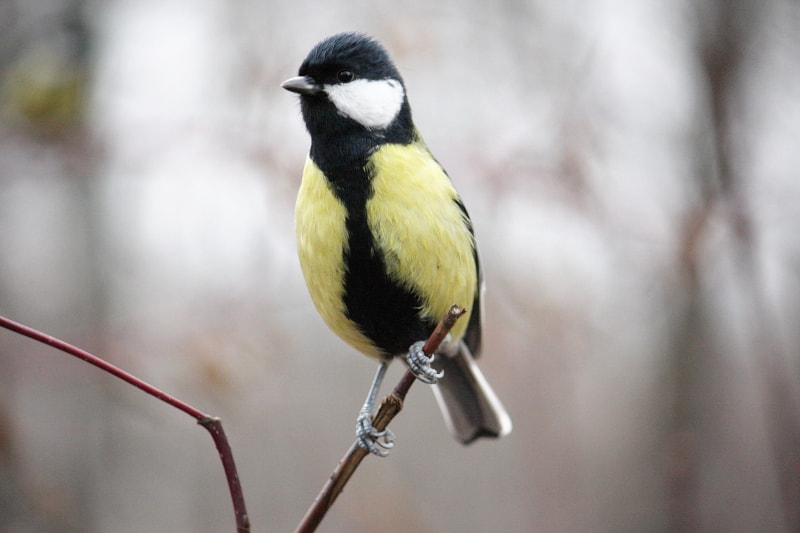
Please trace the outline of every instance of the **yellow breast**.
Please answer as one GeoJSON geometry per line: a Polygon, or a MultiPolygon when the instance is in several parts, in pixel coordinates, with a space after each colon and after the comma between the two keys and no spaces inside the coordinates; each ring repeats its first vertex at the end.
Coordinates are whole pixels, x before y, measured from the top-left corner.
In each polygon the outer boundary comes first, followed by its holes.
{"type": "MultiPolygon", "coordinates": [[[[377,251],[383,256],[388,274],[394,281],[421,296],[423,304],[419,312],[422,318],[436,323],[454,303],[470,309],[477,290],[477,272],[473,252],[474,242],[463,213],[456,203],[458,196],[449,179],[421,142],[410,145],[383,145],[370,157],[368,170],[372,176],[372,194],[366,204],[367,224],[374,238],[377,251]]],[[[348,343],[366,355],[379,358],[379,352],[347,316],[342,297],[344,293],[344,256],[347,250],[346,207],[334,193],[321,170],[309,157],[306,163],[296,205],[295,221],[299,259],[313,303],[330,329],[348,343]]],[[[462,338],[470,317],[465,315],[451,332],[454,341],[462,338]]]]}
{"type": "Polygon", "coordinates": [[[344,255],[347,245],[347,234],[345,225],[347,212],[343,203],[336,197],[322,172],[309,157],[305,165],[302,182],[298,194],[295,213],[295,227],[299,260],[312,300],[320,315],[331,330],[351,346],[371,357],[379,357],[378,351],[346,315],[342,296],[344,292],[344,255]]]}
{"type": "MultiPolygon", "coordinates": [[[[458,196],[450,180],[422,142],[410,145],[384,145],[369,159],[374,167],[373,194],[367,203],[368,224],[384,256],[389,276],[422,295],[425,303],[420,313],[423,317],[437,322],[454,303],[470,309],[477,291],[477,271],[473,254],[474,240],[468,228],[462,212],[456,203],[458,196]]],[[[462,338],[470,316],[466,316],[459,320],[451,333],[454,340],[462,338]]]]}

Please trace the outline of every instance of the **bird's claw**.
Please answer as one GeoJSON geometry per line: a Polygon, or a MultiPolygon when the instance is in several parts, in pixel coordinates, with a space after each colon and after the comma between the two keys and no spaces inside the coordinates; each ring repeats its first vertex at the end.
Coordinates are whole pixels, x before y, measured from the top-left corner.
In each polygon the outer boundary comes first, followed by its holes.
{"type": "Polygon", "coordinates": [[[419,380],[427,384],[436,384],[443,376],[445,372],[436,370],[430,365],[433,361],[433,356],[427,356],[423,350],[424,342],[420,341],[411,345],[406,356],[406,361],[410,370],[415,376],[419,380]]]}
{"type": "Polygon", "coordinates": [[[356,431],[357,441],[360,446],[376,456],[385,457],[388,455],[388,450],[394,446],[395,440],[394,434],[390,430],[386,429],[381,431],[376,429],[372,423],[372,414],[368,411],[362,411],[357,420],[356,431]]]}

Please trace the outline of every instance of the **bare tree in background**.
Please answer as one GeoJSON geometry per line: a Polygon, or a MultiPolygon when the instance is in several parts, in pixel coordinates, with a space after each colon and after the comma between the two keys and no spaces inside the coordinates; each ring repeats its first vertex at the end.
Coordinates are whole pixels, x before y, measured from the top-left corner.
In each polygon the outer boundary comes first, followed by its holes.
{"type": "MultiPolygon", "coordinates": [[[[6,197],[4,220],[5,239],[23,244],[23,249],[5,249],[5,266],[17,271],[13,277],[7,270],[0,279],[3,312],[23,316],[29,309],[37,309],[65,327],[88,348],[105,354],[104,336],[105,312],[105,278],[101,264],[103,233],[95,171],[97,159],[87,125],[88,92],[91,84],[91,36],[83,0],[52,4],[40,2],[24,3],[0,1],[0,112],[0,142],[4,143],[0,163],[7,171],[0,174],[0,191],[29,188],[64,191],[49,208],[63,218],[43,235],[30,230],[26,225],[38,222],[35,215],[25,219],[27,209],[34,213],[43,209],[34,200],[14,207],[6,197]],[[37,273],[47,272],[46,288],[17,276],[26,266],[14,265],[18,257],[30,254],[50,258],[49,264],[38,264],[37,273]],[[27,296],[21,298],[17,284],[29,288],[27,296]]],[[[20,451],[27,451],[17,436],[15,419],[31,412],[27,402],[49,383],[23,378],[36,373],[14,348],[16,343],[4,341],[0,346],[4,390],[0,397],[0,472],[3,487],[0,499],[0,526],[1,530],[56,532],[84,531],[93,516],[92,497],[96,461],[91,457],[89,442],[73,446],[68,439],[54,440],[51,444],[62,449],[66,462],[58,465],[51,480],[34,480],[26,476],[20,451]],[[71,474],[57,481],[63,471],[71,474]]],[[[69,408],[69,426],[80,433],[95,424],[106,402],[99,402],[96,409],[82,409],[84,402],[94,403],[96,391],[90,388],[76,391],[74,409],[69,408]]]]}
{"type": "MultiPolygon", "coordinates": [[[[724,254],[733,267],[734,284],[728,286],[746,309],[744,324],[738,325],[746,339],[744,349],[750,361],[756,400],[765,421],[769,448],[779,487],[781,515],[761,523],[764,531],[800,531],[800,412],[798,408],[798,374],[778,329],[776,312],[765,294],[765,281],[758,254],[759,236],[747,187],[760,177],[747,174],[743,162],[752,157],[747,109],[753,105],[744,88],[748,76],[756,76],[752,58],[760,37],[770,30],[764,25],[763,2],[710,0],[694,4],[698,16],[697,57],[706,90],[707,116],[699,117],[697,127],[701,139],[707,135],[708,142],[697,142],[695,155],[697,205],[687,213],[680,241],[680,268],[684,285],[682,318],[676,321],[673,353],[674,401],[669,443],[670,531],[685,532],[708,530],[708,522],[704,526],[701,509],[708,504],[709,494],[703,495],[698,488],[702,456],[713,455],[713,439],[708,439],[708,421],[721,417],[713,397],[747,395],[746,390],[736,390],[737,380],[731,378],[730,366],[737,357],[720,343],[726,334],[709,314],[714,306],[708,299],[715,275],[705,270],[712,220],[721,218],[731,238],[724,254]],[[720,388],[732,389],[722,394],[720,388]]],[[[757,487],[749,487],[746,478],[736,490],[757,500],[764,498],[757,487]]],[[[758,427],[742,415],[741,423],[756,431],[758,427]]],[[[769,464],[757,476],[769,478],[769,464]]],[[[726,482],[735,484],[738,480],[731,478],[726,482]]]]}

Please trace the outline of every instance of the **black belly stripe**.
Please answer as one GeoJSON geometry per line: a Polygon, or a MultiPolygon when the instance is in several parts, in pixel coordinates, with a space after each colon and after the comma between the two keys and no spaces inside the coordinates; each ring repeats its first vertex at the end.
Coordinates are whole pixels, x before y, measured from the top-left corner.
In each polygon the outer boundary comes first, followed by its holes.
{"type": "Polygon", "coordinates": [[[374,238],[368,228],[363,209],[356,208],[352,211],[348,209],[347,227],[349,236],[349,249],[345,256],[346,268],[344,302],[349,318],[359,325],[363,332],[386,356],[390,356],[407,352],[410,344],[418,340],[425,340],[435,325],[421,321],[418,310],[422,307],[422,300],[415,294],[402,286],[387,275],[384,259],[376,251],[374,238]]]}
{"type": "MultiPolygon", "coordinates": [[[[436,325],[418,315],[423,303],[419,296],[388,276],[383,258],[377,249],[375,240],[368,226],[366,214],[366,203],[372,193],[370,172],[367,157],[351,158],[348,165],[330,165],[330,160],[323,151],[315,151],[312,144],[311,157],[325,175],[337,197],[341,199],[347,211],[348,248],[344,255],[345,275],[343,301],[348,318],[357,324],[363,334],[387,357],[407,352],[410,345],[419,340],[425,340],[436,325]]],[[[337,160],[342,161],[340,151],[337,160]]]]}

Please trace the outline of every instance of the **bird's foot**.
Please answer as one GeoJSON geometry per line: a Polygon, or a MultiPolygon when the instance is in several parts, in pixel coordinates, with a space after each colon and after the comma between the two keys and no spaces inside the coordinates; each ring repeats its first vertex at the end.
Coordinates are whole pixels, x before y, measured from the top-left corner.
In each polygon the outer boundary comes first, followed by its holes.
{"type": "Polygon", "coordinates": [[[394,434],[390,430],[386,429],[381,431],[376,429],[372,423],[372,413],[368,410],[362,410],[357,418],[356,431],[357,441],[360,446],[376,456],[385,457],[388,455],[388,450],[394,446],[395,440],[394,434]]]}
{"type": "Polygon", "coordinates": [[[427,356],[423,350],[424,342],[420,341],[411,345],[406,356],[406,361],[410,370],[415,376],[419,380],[427,384],[436,384],[443,376],[445,372],[435,370],[432,366],[433,356],[427,356]]]}

